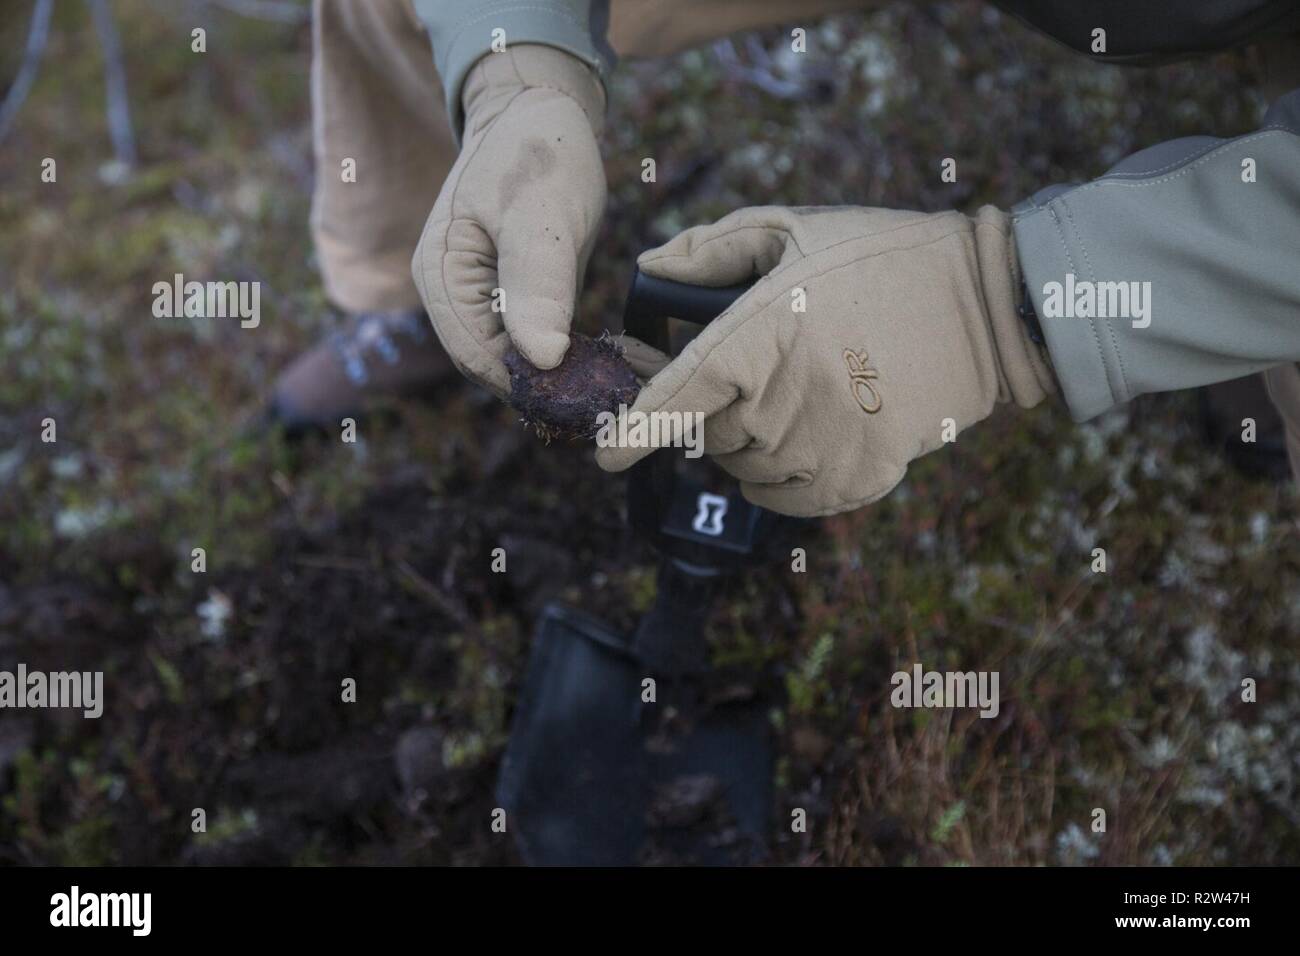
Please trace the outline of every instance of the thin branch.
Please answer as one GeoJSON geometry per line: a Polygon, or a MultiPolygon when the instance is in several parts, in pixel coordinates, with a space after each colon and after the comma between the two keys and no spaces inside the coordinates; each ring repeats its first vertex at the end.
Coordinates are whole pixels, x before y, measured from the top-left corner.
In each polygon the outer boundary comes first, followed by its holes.
{"type": "Polygon", "coordinates": [[[29,29],[24,57],[13,83],[0,106],[0,142],[4,139],[11,127],[34,82],[47,43],[54,0],[37,0],[29,29]]]}
{"type": "Polygon", "coordinates": [[[118,160],[130,167],[135,166],[138,158],[131,121],[125,69],[120,40],[112,15],[105,0],[85,0],[91,13],[103,52],[106,94],[106,113],[110,134],[118,160]]]}

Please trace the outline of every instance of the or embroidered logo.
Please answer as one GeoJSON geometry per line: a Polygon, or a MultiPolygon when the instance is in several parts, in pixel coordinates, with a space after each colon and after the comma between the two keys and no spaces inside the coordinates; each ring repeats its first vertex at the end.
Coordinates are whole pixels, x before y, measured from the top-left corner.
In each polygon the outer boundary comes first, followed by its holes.
{"type": "Polygon", "coordinates": [[[882,405],[881,397],[872,381],[878,378],[878,371],[868,365],[868,353],[864,350],[856,352],[845,348],[843,356],[850,375],[851,385],[855,399],[865,412],[872,413],[879,411],[882,405]]]}

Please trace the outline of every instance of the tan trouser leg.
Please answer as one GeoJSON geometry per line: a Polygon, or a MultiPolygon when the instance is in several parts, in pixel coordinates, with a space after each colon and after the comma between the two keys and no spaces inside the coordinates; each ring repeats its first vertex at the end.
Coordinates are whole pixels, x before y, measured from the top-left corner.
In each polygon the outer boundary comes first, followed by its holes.
{"type": "Polygon", "coordinates": [[[310,221],[328,297],[347,312],[417,308],[421,303],[411,278],[410,260],[427,217],[456,153],[428,40],[408,0],[314,0],[313,16],[312,104],[316,181],[310,221]],[[355,182],[343,181],[344,160],[355,159],[355,182]]]}
{"type": "MultiPolygon", "coordinates": [[[[350,312],[412,308],[421,304],[410,276],[410,259],[445,176],[456,158],[456,151],[427,37],[408,0],[314,0],[312,81],[313,137],[317,173],[311,225],[328,297],[350,312]],[[349,158],[356,161],[356,182],[342,181],[342,163],[349,158]]],[[[620,56],[663,56],[741,30],[788,22],[805,22],[834,11],[864,5],[862,0],[613,0],[609,40],[620,56]]]]}

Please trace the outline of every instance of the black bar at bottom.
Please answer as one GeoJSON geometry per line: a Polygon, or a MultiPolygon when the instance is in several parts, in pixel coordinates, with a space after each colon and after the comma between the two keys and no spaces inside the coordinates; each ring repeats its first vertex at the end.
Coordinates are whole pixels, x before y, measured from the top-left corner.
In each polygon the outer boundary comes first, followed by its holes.
{"type": "Polygon", "coordinates": [[[38,937],[84,943],[135,943],[145,898],[119,894],[148,894],[148,939],[213,946],[228,943],[292,941],[295,951],[320,942],[334,952],[349,941],[409,940],[422,946],[494,943],[512,928],[531,927],[529,944],[586,938],[597,924],[613,927],[615,938],[636,939],[643,933],[666,943],[701,937],[710,925],[732,944],[786,930],[809,943],[842,929],[853,940],[884,942],[901,934],[929,947],[950,939],[970,946],[1022,942],[1075,942],[1096,938],[1187,941],[1195,935],[1229,948],[1261,931],[1271,938],[1293,931],[1296,871],[1292,869],[842,869],[812,868],[584,870],[464,869],[0,869],[0,912],[6,944],[38,937]],[[68,918],[75,885],[80,923],[94,910],[128,925],[72,928],[68,918]]]}

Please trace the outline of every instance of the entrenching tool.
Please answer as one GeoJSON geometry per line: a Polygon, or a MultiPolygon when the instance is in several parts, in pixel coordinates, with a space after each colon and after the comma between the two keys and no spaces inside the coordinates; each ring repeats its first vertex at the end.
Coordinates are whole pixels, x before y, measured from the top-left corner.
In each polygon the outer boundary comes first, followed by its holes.
{"type": "MultiPolygon", "coordinates": [[[[753,695],[736,700],[710,700],[704,685],[709,669],[704,628],[721,579],[774,558],[792,520],[747,503],[728,476],[702,459],[689,463],[677,449],[662,449],[632,467],[628,481],[628,523],[660,553],[655,602],[631,635],[616,632],[584,613],[554,602],[543,610],[497,786],[497,796],[525,862],[536,865],[623,865],[660,860],[722,864],[761,861],[770,821],[773,758],[766,704],[753,695]]],[[[668,352],[668,317],[699,325],[711,321],[748,289],[751,283],[721,288],[697,287],[641,275],[635,271],[625,309],[625,331],[668,352]]]]}

